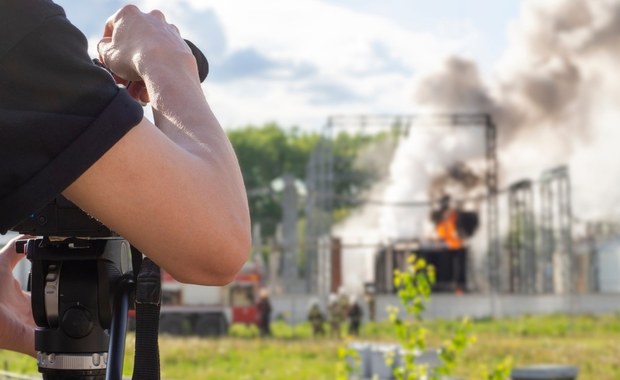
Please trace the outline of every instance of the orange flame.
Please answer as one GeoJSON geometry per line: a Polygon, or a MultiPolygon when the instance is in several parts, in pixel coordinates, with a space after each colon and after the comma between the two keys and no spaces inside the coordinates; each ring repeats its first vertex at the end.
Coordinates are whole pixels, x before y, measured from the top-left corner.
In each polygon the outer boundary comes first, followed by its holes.
{"type": "Polygon", "coordinates": [[[457,214],[456,210],[450,210],[445,213],[443,220],[438,223],[436,229],[437,236],[442,240],[443,240],[449,249],[461,249],[463,245],[462,241],[459,236],[456,223],[457,219],[457,214]]]}

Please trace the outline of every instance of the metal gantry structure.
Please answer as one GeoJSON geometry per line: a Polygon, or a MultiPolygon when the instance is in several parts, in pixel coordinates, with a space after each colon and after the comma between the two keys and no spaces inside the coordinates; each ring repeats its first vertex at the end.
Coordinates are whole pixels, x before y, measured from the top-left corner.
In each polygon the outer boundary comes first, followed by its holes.
{"type": "Polygon", "coordinates": [[[560,166],[543,172],[540,181],[540,193],[541,205],[540,223],[541,237],[540,241],[541,253],[541,259],[548,263],[549,268],[546,272],[543,287],[545,292],[554,290],[561,293],[573,292],[573,279],[575,275],[574,257],[572,243],[573,239],[572,228],[573,223],[571,195],[571,183],[568,167],[560,166]]]}
{"type": "Polygon", "coordinates": [[[565,165],[544,171],[537,182],[528,179],[515,182],[508,189],[509,223],[508,240],[508,291],[516,293],[534,294],[549,293],[574,293],[573,285],[575,276],[575,260],[572,243],[573,239],[572,228],[573,222],[571,202],[571,185],[569,171],[565,165]]]}
{"type": "Polygon", "coordinates": [[[483,128],[486,150],[480,154],[486,160],[485,176],[486,190],[486,220],[488,243],[488,260],[489,288],[493,291],[499,291],[500,245],[499,238],[498,193],[497,129],[489,114],[468,114],[456,113],[435,115],[345,115],[329,117],[322,134],[321,138],[313,152],[307,166],[306,182],[307,194],[305,209],[306,218],[304,247],[306,263],[305,267],[306,291],[313,293],[324,294],[329,291],[331,278],[324,273],[330,273],[329,248],[323,243],[331,234],[335,191],[334,187],[337,174],[334,169],[333,140],[337,133],[343,132],[367,134],[371,133],[390,132],[399,139],[415,132],[417,126],[428,126],[466,128],[483,128]]]}
{"type": "Polygon", "coordinates": [[[306,192],[305,217],[304,252],[305,259],[304,274],[306,291],[310,293],[329,294],[330,280],[329,249],[324,242],[329,241],[331,234],[334,186],[333,185],[333,153],[331,135],[328,133],[332,130],[328,125],[311,155],[306,168],[306,192]]]}
{"type": "MultiPolygon", "coordinates": [[[[486,265],[488,272],[488,290],[492,293],[508,292],[526,294],[566,294],[574,292],[574,281],[577,271],[573,249],[573,219],[571,201],[571,181],[568,167],[560,166],[544,171],[538,180],[521,180],[500,191],[498,187],[497,130],[491,116],[484,114],[446,114],[440,115],[374,115],[334,116],[329,118],[307,165],[306,180],[307,194],[305,208],[305,233],[304,244],[305,258],[304,275],[306,291],[324,296],[334,291],[332,284],[332,218],[335,202],[335,187],[339,177],[335,170],[334,139],[338,133],[345,132],[352,134],[374,134],[387,131],[399,141],[413,133],[418,126],[456,127],[469,127],[482,128],[484,132],[484,150],[481,154],[485,161],[485,178],[486,192],[484,196],[486,215],[485,221],[487,240],[486,265]],[[500,235],[499,198],[505,195],[508,207],[508,229],[504,246],[500,235]]],[[[384,205],[391,207],[429,207],[430,202],[415,202],[384,205]]],[[[365,200],[374,204],[376,200],[365,200]]]]}
{"type": "Polygon", "coordinates": [[[536,236],[533,185],[531,180],[522,180],[510,185],[508,192],[509,220],[508,243],[508,251],[509,291],[513,293],[527,293],[532,294],[537,292],[537,275],[538,271],[537,264],[536,236]]]}

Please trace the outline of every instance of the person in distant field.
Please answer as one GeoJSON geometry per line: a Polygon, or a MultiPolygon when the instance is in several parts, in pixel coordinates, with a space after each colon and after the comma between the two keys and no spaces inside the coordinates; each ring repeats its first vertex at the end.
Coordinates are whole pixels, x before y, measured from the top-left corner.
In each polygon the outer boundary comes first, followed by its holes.
{"type": "Polygon", "coordinates": [[[356,297],[352,297],[348,312],[349,324],[349,334],[353,336],[358,336],[359,334],[361,323],[363,316],[363,310],[361,306],[356,297]]]}
{"type": "Polygon", "coordinates": [[[258,305],[257,303],[258,315],[258,324],[260,335],[263,337],[271,336],[270,321],[271,319],[272,307],[267,289],[261,289],[260,291],[258,305]]]}
{"type": "Polygon", "coordinates": [[[368,292],[366,295],[366,301],[368,309],[369,316],[368,317],[370,321],[375,322],[376,318],[376,297],[374,293],[375,292],[368,292]]]}
{"type": "MultiPolygon", "coordinates": [[[[66,17],[64,10],[51,0],[0,0],[0,233],[10,230],[61,195],[117,233],[181,282],[208,285],[222,285],[231,282],[246,260],[251,249],[250,223],[246,192],[236,156],[226,135],[210,108],[201,86],[195,57],[175,26],[169,23],[160,11],[143,12],[135,6],[126,5],[108,19],[98,46],[99,60],[113,72],[114,76],[93,63],[87,51],[87,39],[66,17]],[[150,102],[154,123],[143,117],[141,102],[150,102]]],[[[0,254],[0,349],[10,349],[35,356],[33,326],[28,298],[15,284],[11,271],[19,257],[12,241],[0,254]]]]}
{"type": "Polygon", "coordinates": [[[332,337],[339,338],[341,337],[341,325],[345,317],[342,312],[341,305],[338,296],[333,293],[329,295],[328,314],[329,316],[330,334],[332,337]]]}
{"type": "Polygon", "coordinates": [[[342,311],[345,317],[349,307],[349,304],[350,298],[347,293],[345,287],[341,286],[338,291],[338,302],[340,303],[342,311]]]}
{"type": "Polygon", "coordinates": [[[314,337],[323,336],[325,335],[325,331],[324,326],[325,318],[320,308],[318,300],[312,300],[310,310],[309,308],[307,319],[311,324],[314,337]]]}

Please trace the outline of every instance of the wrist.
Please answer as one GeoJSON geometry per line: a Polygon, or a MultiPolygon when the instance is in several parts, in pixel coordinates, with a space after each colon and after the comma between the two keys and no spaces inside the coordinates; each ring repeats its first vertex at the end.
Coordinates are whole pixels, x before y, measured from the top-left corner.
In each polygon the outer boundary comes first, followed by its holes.
{"type": "MultiPolygon", "coordinates": [[[[155,119],[184,120],[186,127],[195,124],[201,124],[201,116],[208,108],[200,82],[197,65],[194,56],[190,55],[191,59],[167,65],[160,63],[150,66],[147,70],[143,79],[155,119]]],[[[157,126],[161,128],[161,123],[155,122],[157,126]]]]}
{"type": "Polygon", "coordinates": [[[138,74],[145,82],[150,81],[156,81],[161,80],[167,77],[176,75],[181,76],[185,73],[194,74],[198,78],[198,71],[196,61],[189,48],[189,46],[183,51],[174,52],[155,49],[147,54],[138,54],[134,56],[134,65],[138,74]]]}

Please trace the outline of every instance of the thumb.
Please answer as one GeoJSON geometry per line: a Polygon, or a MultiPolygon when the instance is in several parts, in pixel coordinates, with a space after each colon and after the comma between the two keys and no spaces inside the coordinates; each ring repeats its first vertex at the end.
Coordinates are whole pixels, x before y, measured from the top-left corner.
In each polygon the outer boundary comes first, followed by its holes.
{"type": "Polygon", "coordinates": [[[97,46],[97,50],[99,55],[99,60],[104,64],[107,66],[108,58],[109,53],[111,49],[112,39],[111,37],[104,37],[98,42],[97,46]]]}
{"type": "Polygon", "coordinates": [[[114,47],[111,37],[103,37],[97,45],[97,48],[99,56],[99,60],[107,69],[112,75],[117,84],[127,85],[127,83],[133,80],[139,80],[140,78],[136,75],[134,75],[130,67],[123,65],[122,61],[118,61],[120,56],[118,49],[114,47]]]}
{"type": "Polygon", "coordinates": [[[135,99],[142,103],[149,103],[149,97],[144,82],[140,81],[135,82],[130,82],[127,87],[129,94],[135,99]]]}
{"type": "Polygon", "coordinates": [[[25,258],[25,255],[17,253],[16,246],[16,241],[22,239],[26,238],[29,236],[21,235],[17,237],[10,240],[6,245],[0,252],[0,261],[4,262],[11,270],[14,269],[18,262],[25,258]]]}

